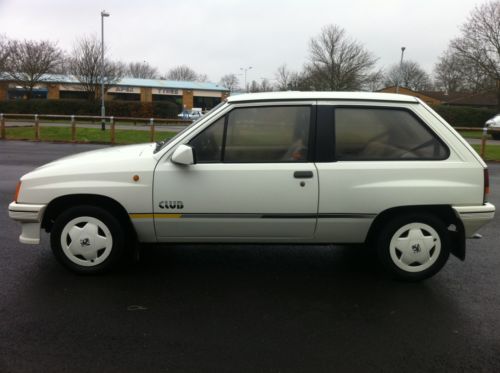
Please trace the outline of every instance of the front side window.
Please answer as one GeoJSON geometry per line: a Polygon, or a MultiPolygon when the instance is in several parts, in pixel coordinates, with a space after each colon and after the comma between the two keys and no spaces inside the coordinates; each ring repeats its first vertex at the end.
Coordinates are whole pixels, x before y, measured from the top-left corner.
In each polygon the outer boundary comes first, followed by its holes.
{"type": "Polygon", "coordinates": [[[196,162],[203,163],[207,163],[220,162],[222,158],[222,151],[225,117],[222,117],[212,124],[206,129],[191,140],[189,144],[193,147],[196,158],[196,162]]]}
{"type": "Polygon", "coordinates": [[[303,162],[307,160],[310,122],[310,107],[304,106],[283,106],[279,107],[238,108],[232,111],[228,115],[224,153],[224,162],[262,163],[277,162],[303,162]]]}
{"type": "Polygon", "coordinates": [[[444,159],[448,157],[448,150],[425,125],[407,110],[375,108],[335,108],[335,156],[337,160],[429,160],[444,159]]]}
{"type": "Polygon", "coordinates": [[[282,106],[280,107],[266,107],[236,108],[224,117],[216,121],[190,141],[195,153],[197,163],[227,162],[232,163],[264,163],[287,162],[305,162],[308,158],[308,149],[311,108],[306,106],[282,106]]]}

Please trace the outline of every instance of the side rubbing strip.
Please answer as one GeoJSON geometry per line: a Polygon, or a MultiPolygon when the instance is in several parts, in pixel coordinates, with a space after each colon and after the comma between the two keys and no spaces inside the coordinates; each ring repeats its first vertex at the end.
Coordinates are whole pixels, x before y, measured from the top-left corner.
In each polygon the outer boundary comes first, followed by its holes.
{"type": "Polygon", "coordinates": [[[183,214],[164,214],[160,213],[156,214],[150,213],[133,213],[129,214],[130,218],[135,219],[139,219],[150,218],[148,219],[155,218],[181,218],[183,214]]]}
{"type": "Polygon", "coordinates": [[[176,219],[180,218],[189,219],[200,219],[204,218],[207,219],[211,218],[238,219],[247,218],[260,219],[313,219],[317,218],[344,219],[371,219],[375,218],[376,214],[360,213],[336,213],[330,214],[326,213],[318,214],[296,214],[292,213],[280,214],[249,214],[227,213],[201,213],[197,214],[189,213],[185,214],[167,213],[132,213],[128,215],[133,219],[142,219],[146,218],[150,219],[155,218],[170,218],[176,219]]]}

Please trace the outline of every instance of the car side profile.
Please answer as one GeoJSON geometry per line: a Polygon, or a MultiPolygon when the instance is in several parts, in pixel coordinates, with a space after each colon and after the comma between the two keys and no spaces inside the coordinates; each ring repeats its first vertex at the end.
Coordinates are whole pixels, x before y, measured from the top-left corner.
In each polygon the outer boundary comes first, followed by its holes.
{"type": "Polygon", "coordinates": [[[106,271],[118,262],[136,241],[147,243],[250,243],[364,244],[376,251],[383,266],[395,277],[406,280],[421,280],[438,273],[452,253],[464,261],[466,239],[494,217],[495,207],[486,200],[489,187],[487,166],[463,138],[428,106],[417,98],[398,94],[338,92],[275,92],[233,96],[166,142],[109,148],[70,156],[45,165],[23,176],[17,188],[15,200],[9,206],[10,217],[22,223],[21,243],[39,244],[41,228],[50,233],[52,251],[62,264],[79,273],[94,273],[106,271]]]}

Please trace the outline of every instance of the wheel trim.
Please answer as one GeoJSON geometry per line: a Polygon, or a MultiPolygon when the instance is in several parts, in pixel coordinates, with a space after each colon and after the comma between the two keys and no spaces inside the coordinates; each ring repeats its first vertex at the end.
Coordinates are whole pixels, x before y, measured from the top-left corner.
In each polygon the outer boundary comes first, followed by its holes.
{"type": "Polygon", "coordinates": [[[61,234],[60,241],[62,250],[66,257],[72,262],[78,265],[90,267],[99,265],[107,259],[111,252],[113,244],[113,239],[109,228],[100,220],[93,217],[84,216],[73,219],[66,224],[63,229],[61,234]]]}
{"type": "Polygon", "coordinates": [[[424,223],[415,222],[403,226],[394,233],[391,239],[389,248],[391,258],[395,265],[402,270],[408,272],[420,272],[429,268],[435,263],[441,252],[441,238],[435,229],[424,223]]]}

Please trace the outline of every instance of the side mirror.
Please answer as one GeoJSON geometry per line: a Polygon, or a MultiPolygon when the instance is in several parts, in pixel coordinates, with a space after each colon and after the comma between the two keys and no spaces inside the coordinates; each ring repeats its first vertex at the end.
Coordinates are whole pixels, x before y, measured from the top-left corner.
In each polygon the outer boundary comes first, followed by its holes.
{"type": "Polygon", "coordinates": [[[180,144],[175,150],[171,158],[172,162],[182,165],[190,165],[195,164],[194,157],[194,152],[191,146],[180,144]]]}

